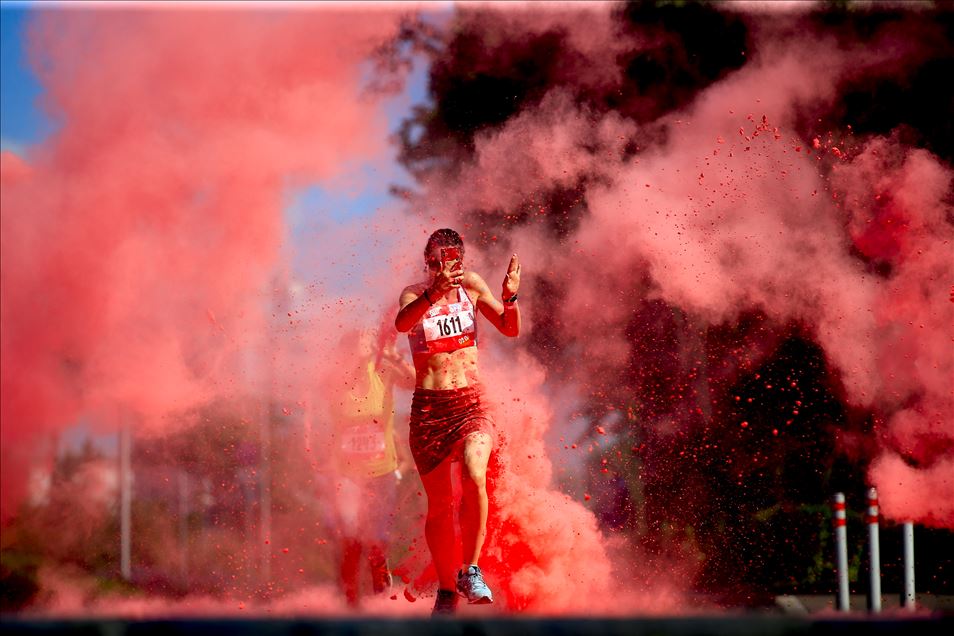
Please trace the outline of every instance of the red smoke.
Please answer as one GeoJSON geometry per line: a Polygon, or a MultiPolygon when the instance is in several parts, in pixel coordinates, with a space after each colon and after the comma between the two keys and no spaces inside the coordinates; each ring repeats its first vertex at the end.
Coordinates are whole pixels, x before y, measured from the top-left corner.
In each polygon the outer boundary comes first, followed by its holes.
{"type": "Polygon", "coordinates": [[[261,326],[263,303],[284,237],[283,211],[290,188],[339,175],[350,162],[378,155],[386,148],[383,114],[372,100],[359,98],[362,60],[395,29],[396,15],[389,12],[283,12],[106,10],[40,12],[30,31],[31,56],[47,91],[45,105],[61,128],[24,158],[3,154],[2,276],[3,284],[3,518],[9,518],[21,498],[31,451],[38,437],[62,430],[83,413],[96,413],[96,422],[110,422],[117,407],[161,428],[160,417],[243,385],[241,361],[234,355],[243,338],[261,326]]]}
{"type": "MultiPolygon", "coordinates": [[[[477,270],[496,288],[508,252],[518,251],[529,275],[520,296],[526,322],[559,344],[573,368],[543,369],[511,341],[483,338],[482,366],[503,436],[484,568],[508,608],[541,612],[674,611],[705,556],[677,537],[670,549],[682,561],[644,592],[620,594],[619,572],[658,578],[653,566],[617,560],[585,504],[553,489],[553,461],[567,461],[545,442],[548,428],[570,429],[551,405],[611,393],[628,376],[634,299],[660,299],[684,312],[693,326],[732,325],[746,312],[762,312],[768,322],[803,324],[840,376],[845,402],[874,410],[886,421],[870,473],[887,516],[954,528],[951,409],[951,169],[937,157],[894,136],[855,139],[847,132],[818,131],[815,145],[800,133],[816,111],[837,102],[842,82],[882,74],[902,74],[928,57],[934,34],[900,28],[866,45],[801,34],[782,19],[753,26],[756,54],[697,93],[673,86],[671,101],[634,91],[620,65],[621,55],[673,44],[672,33],[620,29],[610,6],[588,4],[586,11],[459,13],[460,24],[480,24],[488,41],[523,47],[529,35],[558,31],[566,54],[531,106],[475,135],[472,155],[447,172],[427,174],[421,214],[409,220],[385,211],[371,221],[320,225],[309,260],[321,274],[283,300],[273,298],[287,276],[284,211],[293,188],[342,176],[350,164],[384,154],[386,133],[379,105],[359,96],[365,55],[395,31],[396,15],[386,12],[115,11],[43,13],[34,27],[31,48],[61,130],[24,157],[2,156],[2,517],[14,515],[40,444],[86,414],[108,428],[133,418],[153,433],[168,430],[166,414],[267,386],[291,411],[316,411],[299,440],[279,450],[290,455],[323,423],[316,379],[344,363],[328,352],[346,322],[375,323],[382,302],[393,305],[402,285],[418,277],[426,232],[449,224],[463,230],[477,270]],[[579,224],[556,218],[544,195],[554,188],[578,192],[579,224]],[[543,304],[534,294],[534,275],[563,285],[567,303],[543,304]],[[473,209],[486,211],[502,230],[487,236],[473,209]],[[597,98],[605,93],[620,96],[617,110],[597,98]],[[248,350],[268,352],[267,359],[248,363],[248,350]]],[[[321,588],[309,603],[307,590],[274,606],[289,612],[340,608],[332,592],[321,588]]],[[[699,420],[673,413],[653,431],[666,446],[699,420]]],[[[422,539],[404,566],[413,583],[427,588],[422,539]]],[[[760,356],[759,344],[741,343],[728,376],[760,356]]],[[[274,525],[292,528],[300,516],[294,510],[274,525]]],[[[678,351],[688,368],[695,353],[689,343],[678,351]]],[[[223,611],[217,602],[198,602],[201,611],[223,611]]],[[[315,451],[308,459],[319,470],[323,458],[315,451]]],[[[388,600],[371,611],[391,611],[388,600]]]]}
{"type": "MultiPolygon", "coordinates": [[[[432,225],[387,216],[330,229],[313,247],[319,280],[277,300],[272,287],[282,285],[283,212],[291,187],[336,178],[354,161],[376,157],[385,151],[382,113],[374,102],[360,97],[360,61],[396,27],[394,13],[306,12],[268,13],[185,11],[50,12],[41,14],[30,33],[33,58],[48,92],[47,107],[62,125],[57,133],[25,157],[3,156],[3,518],[14,515],[41,438],[59,433],[85,414],[106,429],[131,422],[150,435],[166,433],[178,419],[165,417],[222,396],[241,396],[267,381],[287,412],[318,412],[305,426],[321,427],[324,395],[311,396],[319,378],[344,362],[329,354],[343,323],[361,317],[382,298],[395,299],[400,290],[386,272],[403,266],[409,280],[417,276],[423,241],[432,225]],[[271,351],[271,371],[259,368],[268,361],[247,362],[247,349],[271,351]],[[401,252],[390,258],[380,236],[401,237],[401,252]],[[359,255],[376,253],[369,265],[359,255]]],[[[500,424],[511,442],[497,486],[497,517],[487,561],[507,606],[544,612],[593,608],[593,594],[609,599],[610,564],[593,517],[578,503],[553,490],[542,434],[550,422],[537,371],[518,380],[502,376],[494,381],[504,406],[500,424]]],[[[42,579],[60,594],[52,611],[75,612],[69,591],[83,585],[50,572],[42,579]]],[[[275,515],[273,530],[295,523],[275,515]]],[[[420,551],[410,567],[421,568],[428,558],[420,551]]],[[[312,467],[321,470],[324,457],[316,451],[312,467]]],[[[256,549],[247,545],[243,558],[254,560],[256,549]]],[[[287,448],[289,455],[313,449],[287,448]]]]}
{"type": "Polygon", "coordinates": [[[835,170],[833,182],[845,193],[844,205],[850,215],[849,231],[858,249],[868,257],[891,267],[893,276],[880,288],[870,310],[877,322],[871,338],[876,344],[876,366],[882,383],[877,393],[878,404],[889,416],[884,445],[871,470],[872,481],[878,488],[884,514],[897,520],[914,519],[933,526],[954,527],[954,500],[949,496],[954,486],[954,386],[954,359],[951,352],[951,329],[954,324],[954,307],[944,295],[945,288],[954,275],[950,221],[953,210],[949,196],[954,180],[953,172],[924,150],[906,148],[895,140],[881,138],[870,141],[853,160],[835,170]]]}
{"type": "MultiPolygon", "coordinates": [[[[749,21],[752,56],[743,67],[698,92],[686,106],[640,124],[588,95],[621,95],[618,49],[649,50],[656,44],[645,32],[617,33],[614,49],[604,52],[585,45],[591,33],[607,31],[598,11],[550,15],[546,25],[561,35],[558,59],[587,60],[587,73],[562,66],[527,99],[529,104],[504,122],[475,133],[473,157],[461,159],[455,170],[431,175],[424,193],[433,206],[447,201],[463,210],[480,209],[499,236],[483,238],[504,243],[500,252],[518,251],[533,270],[564,289],[566,302],[540,307],[529,292],[524,307],[532,322],[567,347],[582,346],[571,373],[585,393],[599,390],[599,378],[625,373],[630,344],[625,329],[634,297],[660,298],[705,325],[731,324],[746,312],[760,311],[779,324],[801,324],[823,348],[829,364],[840,375],[845,402],[882,413],[888,422],[877,442],[880,454],[869,471],[872,483],[882,489],[886,516],[954,529],[952,450],[954,446],[951,331],[953,306],[947,298],[954,271],[951,256],[951,167],[929,152],[903,143],[901,135],[855,138],[849,130],[821,134],[811,144],[799,134],[807,116],[834,107],[845,84],[905,75],[943,46],[942,29],[898,17],[864,40],[798,31],[798,19],[770,18],[749,21]],[[576,188],[587,209],[577,227],[555,241],[552,224],[563,211],[549,208],[545,193],[576,188]]],[[[471,12],[459,21],[489,41],[542,31],[534,12],[504,14],[471,12]]],[[[485,67],[527,47],[489,48],[470,66],[485,67]]],[[[672,423],[676,431],[691,424],[689,419],[672,423]]]]}

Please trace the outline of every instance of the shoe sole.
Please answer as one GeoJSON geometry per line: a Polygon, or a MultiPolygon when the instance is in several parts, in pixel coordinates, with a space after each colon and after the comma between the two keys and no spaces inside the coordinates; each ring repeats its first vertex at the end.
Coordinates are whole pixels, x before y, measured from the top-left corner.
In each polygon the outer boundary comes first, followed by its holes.
{"type": "Polygon", "coordinates": [[[458,595],[467,600],[467,603],[471,605],[475,605],[492,604],[493,602],[492,596],[482,596],[474,600],[469,600],[466,595],[458,589],[458,595]]]}

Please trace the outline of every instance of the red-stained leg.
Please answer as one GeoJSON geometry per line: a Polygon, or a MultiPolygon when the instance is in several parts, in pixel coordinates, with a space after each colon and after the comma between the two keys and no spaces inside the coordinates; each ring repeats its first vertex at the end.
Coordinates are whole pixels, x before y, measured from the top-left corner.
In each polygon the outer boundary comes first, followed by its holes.
{"type": "Polygon", "coordinates": [[[465,437],[463,452],[464,467],[462,473],[462,497],[460,517],[464,560],[464,565],[477,564],[485,540],[488,512],[488,498],[486,484],[487,467],[492,447],[492,439],[487,433],[474,433],[465,437]]]}
{"type": "Polygon", "coordinates": [[[453,465],[450,455],[434,469],[421,477],[428,499],[428,506],[425,530],[425,535],[437,573],[440,589],[456,590],[456,569],[459,563],[460,556],[457,552],[456,534],[454,522],[454,502],[451,472],[453,465]]]}

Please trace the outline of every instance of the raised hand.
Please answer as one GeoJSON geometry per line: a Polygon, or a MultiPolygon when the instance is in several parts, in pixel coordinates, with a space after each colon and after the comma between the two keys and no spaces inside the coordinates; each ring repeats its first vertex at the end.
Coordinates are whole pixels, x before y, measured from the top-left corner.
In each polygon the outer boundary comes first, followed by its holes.
{"type": "Polygon", "coordinates": [[[460,259],[454,261],[442,262],[441,270],[436,275],[433,283],[430,289],[432,291],[428,295],[435,299],[445,294],[452,289],[460,287],[464,274],[462,262],[460,259]]]}
{"type": "Polygon", "coordinates": [[[512,257],[508,267],[508,270],[503,281],[502,296],[504,300],[508,299],[517,294],[520,282],[521,267],[517,256],[515,253],[512,257]]]}

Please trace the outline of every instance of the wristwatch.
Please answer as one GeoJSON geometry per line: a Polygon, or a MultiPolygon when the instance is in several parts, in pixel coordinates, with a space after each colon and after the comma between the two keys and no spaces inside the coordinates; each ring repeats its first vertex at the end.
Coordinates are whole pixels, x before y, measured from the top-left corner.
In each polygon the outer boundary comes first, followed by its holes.
{"type": "Polygon", "coordinates": [[[505,304],[513,304],[517,301],[518,297],[519,296],[515,293],[512,297],[503,300],[504,305],[505,304]]]}

